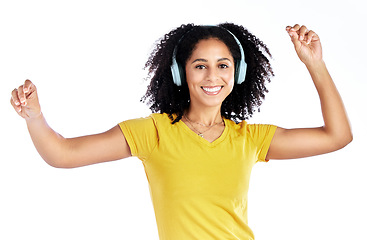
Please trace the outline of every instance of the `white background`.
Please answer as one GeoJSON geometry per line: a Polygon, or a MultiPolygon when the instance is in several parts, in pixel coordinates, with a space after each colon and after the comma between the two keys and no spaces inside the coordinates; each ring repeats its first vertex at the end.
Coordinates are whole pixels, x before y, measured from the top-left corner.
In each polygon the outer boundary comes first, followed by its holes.
{"type": "Polygon", "coordinates": [[[109,129],[121,121],[149,115],[149,109],[139,101],[146,89],[144,65],[156,40],[172,29],[184,23],[215,24],[228,21],[243,25],[267,44],[273,55],[272,63],[276,75],[268,86],[269,92],[261,110],[249,122],[270,123],[287,128],[321,126],[322,120],[318,97],[306,69],[296,56],[285,27],[296,23],[303,24],[318,33],[322,41],[325,61],[344,100],[354,132],[354,141],[344,149],[330,154],[309,158],[256,164],[253,170],[249,196],[249,223],[255,234],[257,240],[347,239],[366,240],[367,213],[365,135],[366,89],[366,20],[363,2],[354,0],[340,1],[246,1],[187,0],[183,1],[87,1],[79,0],[47,1],[3,0],[0,4],[0,105],[1,109],[0,197],[0,239],[14,240],[23,239],[110,239],[158,239],[154,214],[143,166],[138,158],[133,158],[69,170],[52,168],[40,158],[29,137],[24,120],[15,113],[9,103],[11,91],[29,77],[38,88],[42,109],[50,125],[66,138],[101,132],[109,129]]]}

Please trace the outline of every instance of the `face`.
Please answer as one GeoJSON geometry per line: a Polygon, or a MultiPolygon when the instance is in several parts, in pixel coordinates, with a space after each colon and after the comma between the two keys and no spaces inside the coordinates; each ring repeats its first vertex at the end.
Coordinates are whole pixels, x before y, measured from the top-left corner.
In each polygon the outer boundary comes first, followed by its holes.
{"type": "Polygon", "coordinates": [[[191,56],[187,61],[185,68],[186,72],[186,80],[189,88],[190,98],[190,104],[195,104],[196,106],[207,107],[220,107],[225,98],[229,95],[233,88],[234,82],[234,73],[235,65],[234,60],[227,46],[222,41],[212,38],[208,39],[200,40],[197,44],[191,56]]]}

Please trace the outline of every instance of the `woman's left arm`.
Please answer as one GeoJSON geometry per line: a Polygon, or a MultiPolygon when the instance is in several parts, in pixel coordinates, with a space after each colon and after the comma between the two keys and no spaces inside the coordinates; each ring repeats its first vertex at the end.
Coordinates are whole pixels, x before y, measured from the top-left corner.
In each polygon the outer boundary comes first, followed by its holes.
{"type": "Polygon", "coordinates": [[[353,138],[350,125],[348,119],[342,100],[322,58],[322,50],[320,40],[318,36],[315,32],[309,30],[304,26],[299,26],[298,24],[292,27],[287,27],[286,29],[290,36],[300,60],[305,64],[310,74],[319,95],[324,123],[324,127],[297,129],[291,129],[277,128],[273,138],[266,159],[291,159],[312,156],[330,152],[340,149],[344,147],[351,142],[353,138]]]}

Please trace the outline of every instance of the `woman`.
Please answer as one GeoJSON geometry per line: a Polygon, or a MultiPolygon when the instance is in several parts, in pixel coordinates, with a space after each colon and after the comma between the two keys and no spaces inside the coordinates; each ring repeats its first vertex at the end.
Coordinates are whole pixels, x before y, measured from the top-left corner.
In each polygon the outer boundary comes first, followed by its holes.
{"type": "Polygon", "coordinates": [[[254,235],[247,223],[247,196],[250,173],[253,166],[257,161],[298,158],[331,152],[344,147],[352,140],[352,133],[342,101],[323,61],[320,40],[317,34],[303,26],[286,27],[300,60],[304,63],[309,71],[320,98],[324,122],[324,127],[301,129],[286,129],[270,125],[248,124],[243,120],[249,117],[260,105],[266,91],[265,84],[273,74],[270,64],[265,54],[271,55],[266,46],[258,39],[241,26],[226,23],[215,26],[207,26],[183,25],[167,34],[156,47],[146,65],[153,76],[144,99],[154,113],[146,118],[124,121],[107,132],[95,135],[66,139],[51,129],[42,114],[38,100],[36,88],[32,82],[28,80],[12,93],[11,103],[20,116],[25,119],[34,144],[45,161],[53,167],[70,168],[135,156],[139,157],[143,162],[148,179],[157,222],[160,239],[254,239],[254,235]]]}

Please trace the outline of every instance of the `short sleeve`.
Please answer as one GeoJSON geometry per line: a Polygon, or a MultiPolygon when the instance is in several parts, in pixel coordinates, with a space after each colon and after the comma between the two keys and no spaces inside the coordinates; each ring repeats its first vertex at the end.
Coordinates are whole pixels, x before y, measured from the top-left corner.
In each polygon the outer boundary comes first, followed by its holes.
{"type": "Polygon", "coordinates": [[[131,151],[132,156],[136,156],[143,161],[147,160],[151,153],[158,143],[158,138],[157,129],[154,121],[151,116],[146,118],[141,118],[129,120],[122,122],[119,125],[126,139],[131,151]]]}
{"type": "Polygon", "coordinates": [[[266,162],[270,160],[266,159],[265,159],[269,149],[272,139],[277,128],[278,127],[274,125],[260,124],[249,124],[248,126],[248,130],[251,137],[256,147],[257,151],[257,158],[256,162],[266,162]]]}

